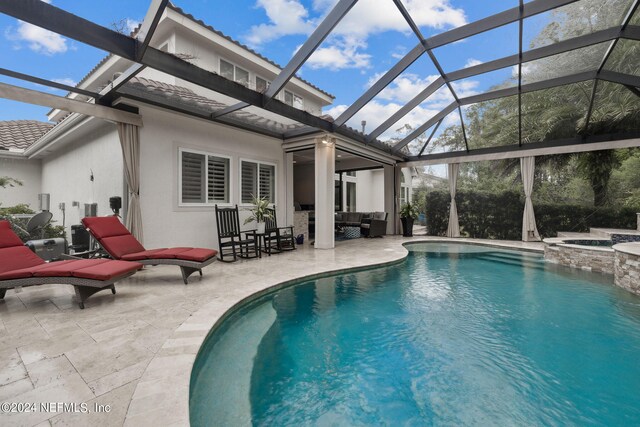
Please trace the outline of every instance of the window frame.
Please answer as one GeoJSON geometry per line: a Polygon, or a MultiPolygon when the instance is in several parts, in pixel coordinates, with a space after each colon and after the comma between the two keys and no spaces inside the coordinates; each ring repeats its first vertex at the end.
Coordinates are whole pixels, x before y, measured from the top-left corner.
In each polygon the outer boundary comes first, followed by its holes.
{"type": "MultiPolygon", "coordinates": [[[[239,158],[238,175],[238,206],[245,207],[252,206],[252,204],[243,202],[242,197],[242,170],[243,162],[252,163],[257,164],[257,180],[258,178],[257,187],[259,192],[259,173],[260,165],[270,166],[274,166],[274,200],[269,201],[271,207],[277,206],[278,193],[277,189],[278,181],[278,164],[274,162],[264,161],[246,158],[239,158]]],[[[258,198],[259,197],[262,197],[259,193],[258,198]]]]}
{"type": "MultiPolygon", "coordinates": [[[[233,166],[233,159],[231,156],[195,149],[183,147],[178,147],[178,207],[212,207],[216,205],[223,206],[232,206],[233,194],[233,182],[232,178],[233,166]],[[205,176],[208,178],[208,157],[216,157],[228,160],[229,168],[227,176],[228,194],[228,201],[226,202],[207,201],[203,203],[195,203],[183,202],[182,195],[182,153],[185,152],[193,154],[205,155],[205,176]]],[[[206,199],[208,199],[208,179],[205,180],[205,190],[206,199]]]]}
{"type": "Polygon", "coordinates": [[[260,79],[265,81],[266,83],[266,87],[265,92],[267,91],[270,86],[272,82],[268,79],[267,79],[262,76],[258,74],[254,74],[254,80],[253,78],[254,84],[254,90],[257,91],[258,91],[257,84],[257,79],[260,79]]]}
{"type": "Polygon", "coordinates": [[[287,105],[305,111],[305,97],[301,96],[295,92],[288,89],[283,89],[281,92],[281,101],[287,105]],[[297,97],[301,100],[302,108],[295,107],[295,101],[297,97]],[[287,93],[291,94],[291,99],[292,101],[290,105],[286,101],[286,95],[287,93]]]}
{"type": "Polygon", "coordinates": [[[247,73],[247,83],[246,87],[250,87],[251,83],[251,79],[252,73],[248,70],[238,65],[234,62],[222,57],[219,57],[218,66],[218,75],[222,76],[221,67],[222,69],[222,61],[223,61],[233,66],[233,79],[232,81],[245,86],[245,85],[237,80],[237,74],[236,70],[238,68],[247,73]]]}

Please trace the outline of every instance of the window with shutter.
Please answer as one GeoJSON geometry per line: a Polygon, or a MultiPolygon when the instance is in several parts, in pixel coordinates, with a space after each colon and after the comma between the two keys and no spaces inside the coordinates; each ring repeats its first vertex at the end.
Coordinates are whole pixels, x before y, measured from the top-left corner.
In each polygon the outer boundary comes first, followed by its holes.
{"type": "Polygon", "coordinates": [[[180,192],[180,204],[196,204],[201,205],[221,203],[230,203],[229,179],[230,173],[230,158],[189,150],[179,149],[181,171],[179,184],[180,192]]]}
{"type": "Polygon", "coordinates": [[[241,203],[251,203],[254,196],[259,197],[257,186],[257,164],[252,162],[242,161],[241,172],[241,203]]]}
{"type": "Polygon", "coordinates": [[[274,187],[275,181],[275,166],[269,165],[260,164],[259,169],[259,189],[260,197],[266,197],[273,203],[275,199],[275,191],[274,187]]]}
{"type": "Polygon", "coordinates": [[[228,184],[229,180],[229,159],[215,156],[208,156],[208,202],[215,203],[229,203],[229,188],[228,184]]]}
{"type": "Polygon", "coordinates": [[[181,161],[182,167],[181,185],[182,193],[182,203],[204,203],[205,184],[204,180],[205,160],[205,155],[187,152],[182,152],[182,157],[181,161]]]}
{"type": "Polygon", "coordinates": [[[253,197],[266,197],[271,203],[275,203],[276,199],[276,195],[275,191],[276,185],[276,166],[273,164],[261,163],[242,160],[241,163],[241,203],[246,204],[252,203],[253,197]]]}

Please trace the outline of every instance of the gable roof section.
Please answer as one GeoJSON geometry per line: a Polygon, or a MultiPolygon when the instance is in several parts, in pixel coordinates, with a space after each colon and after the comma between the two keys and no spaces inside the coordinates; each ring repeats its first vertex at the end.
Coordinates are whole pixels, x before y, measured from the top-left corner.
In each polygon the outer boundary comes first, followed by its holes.
{"type": "Polygon", "coordinates": [[[9,149],[25,150],[38,140],[39,138],[53,128],[54,124],[32,120],[13,120],[11,121],[0,121],[0,149],[10,150],[9,149]]]}
{"type": "MultiPolygon", "coordinates": [[[[243,44],[218,30],[201,20],[196,18],[179,7],[175,5],[170,1],[167,6],[176,12],[222,37],[236,45],[270,64],[275,66],[281,70],[284,68],[272,60],[262,55],[256,51],[243,44]]],[[[335,96],[325,91],[296,74],[295,78],[315,89],[327,96],[335,100],[335,96]]]]}

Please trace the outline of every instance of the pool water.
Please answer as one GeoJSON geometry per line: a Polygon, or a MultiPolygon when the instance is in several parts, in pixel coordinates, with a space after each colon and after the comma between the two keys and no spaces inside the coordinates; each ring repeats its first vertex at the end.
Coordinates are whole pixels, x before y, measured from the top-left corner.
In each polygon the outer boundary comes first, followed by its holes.
{"type": "Polygon", "coordinates": [[[637,425],[640,421],[640,299],[612,285],[612,277],[579,272],[544,263],[541,256],[477,246],[434,243],[411,245],[409,258],[401,264],[307,282],[271,294],[234,313],[207,339],[195,363],[191,381],[190,416],[192,426],[231,425],[637,425]]]}

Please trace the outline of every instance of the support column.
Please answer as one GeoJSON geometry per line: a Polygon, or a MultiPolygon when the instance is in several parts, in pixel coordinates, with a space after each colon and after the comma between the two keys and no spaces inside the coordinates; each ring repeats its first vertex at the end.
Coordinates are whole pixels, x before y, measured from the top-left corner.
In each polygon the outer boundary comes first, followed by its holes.
{"type": "Polygon", "coordinates": [[[284,157],[285,191],[285,222],[282,224],[288,226],[294,224],[294,213],[295,209],[294,204],[294,188],[293,171],[294,167],[293,160],[293,153],[285,153],[284,157]]]}
{"type": "Polygon", "coordinates": [[[396,179],[396,167],[389,165],[383,165],[384,179],[384,211],[388,213],[387,230],[387,234],[397,234],[398,225],[397,224],[399,220],[397,204],[399,180],[396,179]]]}
{"type": "Polygon", "coordinates": [[[316,140],[315,153],[315,249],[332,249],[335,245],[335,237],[334,232],[335,216],[334,212],[335,192],[334,176],[335,172],[335,140],[327,136],[316,140]]]}

